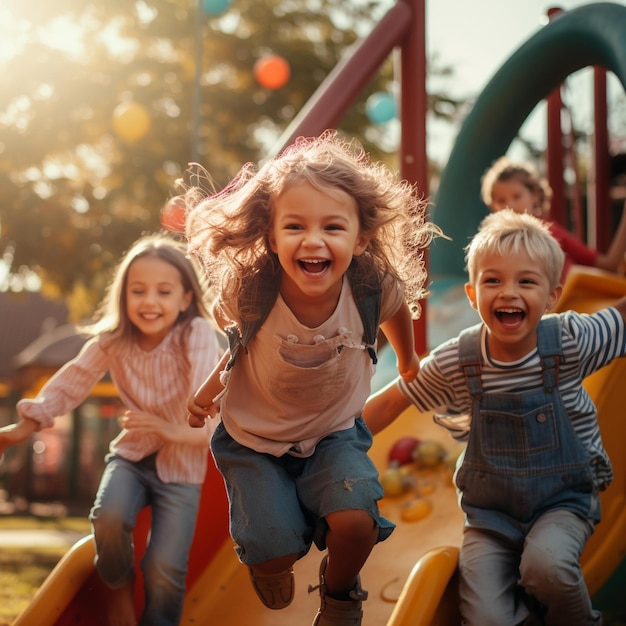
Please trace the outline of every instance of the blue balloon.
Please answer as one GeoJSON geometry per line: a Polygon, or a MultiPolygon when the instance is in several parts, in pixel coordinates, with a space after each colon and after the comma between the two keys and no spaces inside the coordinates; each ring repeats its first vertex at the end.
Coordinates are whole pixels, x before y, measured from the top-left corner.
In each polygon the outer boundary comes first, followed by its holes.
{"type": "Polygon", "coordinates": [[[212,16],[218,15],[226,11],[229,7],[231,3],[231,0],[202,0],[202,8],[205,13],[212,16]]]}
{"type": "Polygon", "coordinates": [[[397,116],[397,107],[395,98],[391,94],[384,92],[376,92],[368,97],[366,104],[366,113],[371,123],[380,124],[390,121],[397,116]]]}

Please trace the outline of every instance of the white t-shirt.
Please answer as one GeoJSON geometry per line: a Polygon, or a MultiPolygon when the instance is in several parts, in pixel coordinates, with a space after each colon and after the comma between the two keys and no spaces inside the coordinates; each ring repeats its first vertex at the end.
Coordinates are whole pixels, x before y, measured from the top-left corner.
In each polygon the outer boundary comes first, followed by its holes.
{"type": "MultiPolygon", "coordinates": [[[[352,427],[370,393],[371,379],[375,368],[363,342],[363,325],[348,280],[344,279],[338,304],[332,315],[318,327],[310,328],[300,323],[279,295],[268,317],[247,347],[247,351],[240,350],[228,378],[225,391],[221,398],[221,418],[228,432],[239,443],[259,452],[280,456],[286,453],[303,457],[310,456],[319,440],[331,433],[352,427]]],[[[381,307],[381,323],[393,316],[403,302],[403,290],[396,280],[384,280],[381,307]]]]}

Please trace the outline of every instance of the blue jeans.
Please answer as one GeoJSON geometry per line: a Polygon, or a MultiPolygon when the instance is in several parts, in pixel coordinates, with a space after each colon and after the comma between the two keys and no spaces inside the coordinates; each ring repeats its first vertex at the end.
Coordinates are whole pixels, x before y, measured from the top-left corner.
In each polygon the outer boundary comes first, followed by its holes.
{"type": "Polygon", "coordinates": [[[132,462],[115,455],[109,458],[89,517],[93,525],[96,547],[95,566],[103,581],[112,588],[121,588],[134,580],[134,563],[133,530],[139,511],[147,505],[152,506],[152,522],[149,540],[141,565],[144,576],[145,605],[139,626],[178,626],[182,612],[185,594],[188,556],[194,533],[201,489],[200,485],[170,483],[163,483],[156,473],[155,454],[138,462],[132,462]]]}
{"type": "Polygon", "coordinates": [[[522,545],[495,534],[466,527],[460,557],[460,598],[463,623],[469,626],[497,626],[522,624],[529,615],[529,596],[535,598],[547,611],[542,622],[551,626],[588,626],[601,624],[601,613],[593,610],[580,565],[581,552],[593,530],[593,524],[568,511],[552,510],[540,516],[528,533],[522,545]]]}

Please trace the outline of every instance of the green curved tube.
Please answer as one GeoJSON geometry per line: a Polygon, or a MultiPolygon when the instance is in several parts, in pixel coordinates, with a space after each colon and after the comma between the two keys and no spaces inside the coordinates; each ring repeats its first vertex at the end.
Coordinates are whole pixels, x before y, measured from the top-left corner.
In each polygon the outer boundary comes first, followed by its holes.
{"type": "Polygon", "coordinates": [[[439,276],[465,276],[463,249],[475,232],[487,209],[480,199],[480,180],[486,169],[499,157],[505,154],[521,126],[538,103],[547,96],[569,75],[586,66],[600,66],[614,73],[626,91],[626,6],[609,3],[596,3],[563,13],[534,35],[515,52],[493,77],[478,98],[472,110],[464,121],[442,176],[432,212],[432,219],[453,240],[436,239],[430,247],[430,271],[434,281],[439,276]]]}

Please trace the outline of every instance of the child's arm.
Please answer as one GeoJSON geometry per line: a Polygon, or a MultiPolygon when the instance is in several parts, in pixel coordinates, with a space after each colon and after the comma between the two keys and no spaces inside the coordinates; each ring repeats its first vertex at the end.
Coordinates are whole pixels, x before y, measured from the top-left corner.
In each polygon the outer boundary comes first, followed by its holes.
{"type": "Polygon", "coordinates": [[[398,386],[396,378],[380,391],[370,397],[367,401],[362,414],[363,418],[373,435],[378,433],[394,421],[411,403],[401,391],[398,386]]]}
{"type": "Polygon", "coordinates": [[[619,312],[624,320],[625,324],[626,322],[626,297],[622,297],[615,305],[615,307],[619,312]]]}
{"type": "Polygon", "coordinates": [[[208,442],[206,431],[191,429],[188,425],[169,422],[157,416],[142,411],[132,410],[127,410],[119,420],[120,425],[124,428],[131,430],[140,431],[147,434],[154,434],[164,441],[183,444],[206,446],[208,442]]]}
{"type": "Polygon", "coordinates": [[[408,305],[404,301],[397,312],[390,318],[381,324],[381,329],[390,343],[396,355],[398,371],[403,379],[408,382],[414,379],[419,371],[419,358],[415,351],[413,323],[408,305]]]}
{"type": "Polygon", "coordinates": [[[230,351],[226,350],[222,357],[211,373],[200,387],[190,399],[187,406],[189,414],[188,421],[190,426],[194,428],[202,428],[207,417],[215,417],[218,408],[214,406],[213,400],[224,388],[220,380],[220,374],[224,368],[230,357],[230,351]]]}
{"type": "Polygon", "coordinates": [[[18,444],[25,440],[38,429],[38,424],[35,420],[27,419],[21,419],[16,423],[0,428],[0,459],[6,449],[10,446],[18,444]]]}

